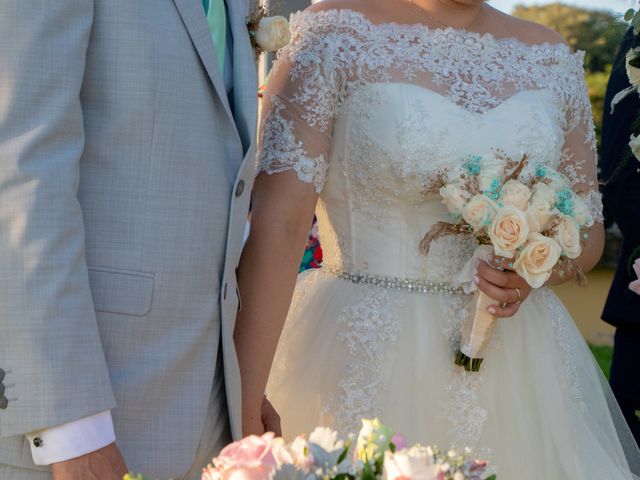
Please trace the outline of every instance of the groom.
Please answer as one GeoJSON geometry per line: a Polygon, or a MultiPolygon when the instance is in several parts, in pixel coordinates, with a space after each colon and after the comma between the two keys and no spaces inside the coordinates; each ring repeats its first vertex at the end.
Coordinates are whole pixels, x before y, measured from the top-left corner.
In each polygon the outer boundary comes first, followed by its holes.
{"type": "Polygon", "coordinates": [[[153,478],[199,478],[201,469],[226,442],[241,435],[240,381],[233,341],[234,319],[239,306],[235,276],[255,168],[256,69],[246,24],[249,0],[114,0],[3,0],[0,17],[0,333],[0,479],[5,480],[121,479],[126,470],[138,471],[153,478]]]}

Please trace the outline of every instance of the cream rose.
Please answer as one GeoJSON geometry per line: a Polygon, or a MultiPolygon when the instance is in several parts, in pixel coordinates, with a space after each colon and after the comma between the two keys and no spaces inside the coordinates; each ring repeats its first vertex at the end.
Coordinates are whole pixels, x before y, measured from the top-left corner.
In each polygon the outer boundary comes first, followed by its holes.
{"type": "Polygon", "coordinates": [[[254,37],[257,44],[261,49],[267,52],[274,52],[284,47],[290,42],[291,36],[288,20],[281,16],[275,16],[273,17],[263,17],[260,21],[258,27],[254,33],[254,37]]]}
{"type": "Polygon", "coordinates": [[[640,135],[636,135],[632,134],[630,138],[629,145],[630,148],[633,154],[636,158],[638,160],[640,160],[640,135]]]}
{"type": "Polygon", "coordinates": [[[640,69],[632,66],[629,62],[639,55],[640,55],[640,47],[636,47],[628,51],[626,55],[626,70],[627,74],[630,84],[636,87],[640,86],[640,69]]]}
{"type": "Polygon", "coordinates": [[[439,192],[442,198],[442,202],[452,214],[462,214],[463,209],[469,200],[470,195],[461,183],[452,183],[441,188],[439,192]]]}
{"type": "Polygon", "coordinates": [[[583,198],[578,195],[573,195],[573,217],[578,224],[582,227],[590,227],[594,224],[594,220],[589,208],[583,198]]]}
{"type": "Polygon", "coordinates": [[[494,220],[489,229],[488,233],[493,245],[496,255],[502,256],[506,258],[513,258],[517,249],[521,247],[525,242],[529,234],[529,226],[525,212],[512,206],[505,206],[499,210],[494,220]]]}
{"type": "Polygon", "coordinates": [[[507,205],[511,205],[523,211],[527,210],[529,202],[529,198],[531,197],[531,192],[529,188],[518,180],[510,179],[503,185],[500,198],[503,203],[507,205]]]}
{"type": "Polygon", "coordinates": [[[480,172],[478,178],[479,189],[482,191],[492,190],[496,181],[500,185],[502,184],[505,168],[505,163],[503,160],[499,159],[493,154],[483,155],[480,161],[480,172]]]}
{"type": "Polygon", "coordinates": [[[548,280],[554,267],[557,263],[562,253],[562,249],[556,240],[537,233],[531,235],[528,242],[514,263],[514,270],[533,288],[539,288],[548,280]]]}
{"type": "Polygon", "coordinates": [[[527,211],[527,216],[530,228],[530,232],[537,233],[544,231],[554,213],[554,208],[556,200],[556,195],[554,189],[543,183],[538,183],[534,185],[529,207],[527,211]]]}
{"type": "Polygon", "coordinates": [[[553,237],[558,243],[562,249],[562,253],[572,260],[580,256],[582,248],[581,249],[580,228],[574,219],[565,215],[561,215],[561,219],[555,230],[553,237]]]}
{"type": "Polygon", "coordinates": [[[477,194],[467,203],[463,209],[462,213],[464,220],[476,230],[476,231],[488,228],[492,223],[498,211],[498,205],[492,200],[485,195],[481,194],[477,194]]]}
{"type": "Polygon", "coordinates": [[[549,167],[545,167],[546,172],[545,177],[547,179],[549,187],[556,192],[566,188],[569,184],[567,178],[562,174],[556,170],[549,167]]]}
{"type": "Polygon", "coordinates": [[[433,452],[429,448],[417,446],[410,449],[401,450],[395,453],[389,451],[385,452],[383,480],[431,480],[439,478],[440,470],[438,466],[433,464],[432,456],[433,452]]]}

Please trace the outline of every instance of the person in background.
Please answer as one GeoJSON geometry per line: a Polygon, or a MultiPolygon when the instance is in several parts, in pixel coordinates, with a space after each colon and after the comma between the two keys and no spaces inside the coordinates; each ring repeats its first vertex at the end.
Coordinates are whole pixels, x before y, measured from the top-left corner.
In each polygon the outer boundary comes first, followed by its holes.
{"type": "Polygon", "coordinates": [[[632,94],[616,106],[615,111],[611,113],[611,103],[616,93],[630,86],[625,67],[625,55],[634,45],[633,33],[630,28],[620,47],[606,93],[603,122],[600,167],[603,184],[602,189],[606,219],[609,224],[616,222],[622,233],[623,241],[615,276],[602,315],[603,320],[616,327],[615,343],[611,373],[611,386],[637,442],[640,442],[640,376],[637,371],[638,362],[637,353],[640,349],[640,296],[629,290],[629,283],[637,279],[632,267],[634,260],[640,256],[640,163],[631,153],[628,145],[633,126],[640,113],[640,97],[632,94]]]}

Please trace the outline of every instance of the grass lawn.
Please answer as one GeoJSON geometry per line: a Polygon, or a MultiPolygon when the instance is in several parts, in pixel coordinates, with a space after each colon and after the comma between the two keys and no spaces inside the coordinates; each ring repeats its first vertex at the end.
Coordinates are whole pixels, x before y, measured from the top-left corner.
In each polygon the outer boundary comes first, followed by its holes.
{"type": "Polygon", "coordinates": [[[609,346],[601,345],[594,345],[590,344],[591,350],[604,373],[607,379],[609,379],[610,368],[612,359],[613,352],[613,348],[609,346]]]}

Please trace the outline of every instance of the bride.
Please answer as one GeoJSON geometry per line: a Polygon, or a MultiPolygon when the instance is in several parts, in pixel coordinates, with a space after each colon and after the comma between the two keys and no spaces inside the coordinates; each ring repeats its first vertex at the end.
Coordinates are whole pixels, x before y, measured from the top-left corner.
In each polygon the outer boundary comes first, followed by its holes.
{"type": "MultiPolygon", "coordinates": [[[[597,188],[594,131],[583,73],[583,53],[572,53],[557,34],[540,26],[507,16],[479,0],[325,0],[292,17],[292,43],[279,53],[265,95],[261,133],[260,171],[254,192],[252,229],[238,273],[243,302],[235,330],[243,379],[244,433],[260,433],[264,390],[283,418],[284,434],[289,438],[323,424],[344,432],[357,431],[361,417],[378,417],[417,443],[473,448],[476,454],[491,461],[501,479],[633,479],[640,456],[604,379],[566,309],[548,287],[533,291],[515,272],[481,261],[475,281],[480,289],[498,302],[488,308],[500,318],[480,373],[467,373],[453,361],[469,299],[451,281],[476,248],[473,239],[451,236],[438,239],[425,258],[419,251],[420,241],[435,223],[446,219],[446,209],[428,187],[440,174],[461,164],[469,156],[499,151],[518,159],[527,153],[531,165],[548,165],[563,172],[590,207],[596,221],[578,264],[585,273],[597,263],[603,244],[601,205],[597,188]],[[317,212],[325,267],[304,274],[295,282],[313,210],[317,212]]],[[[576,272],[557,272],[548,283],[552,285],[569,280],[576,272]]]]}

